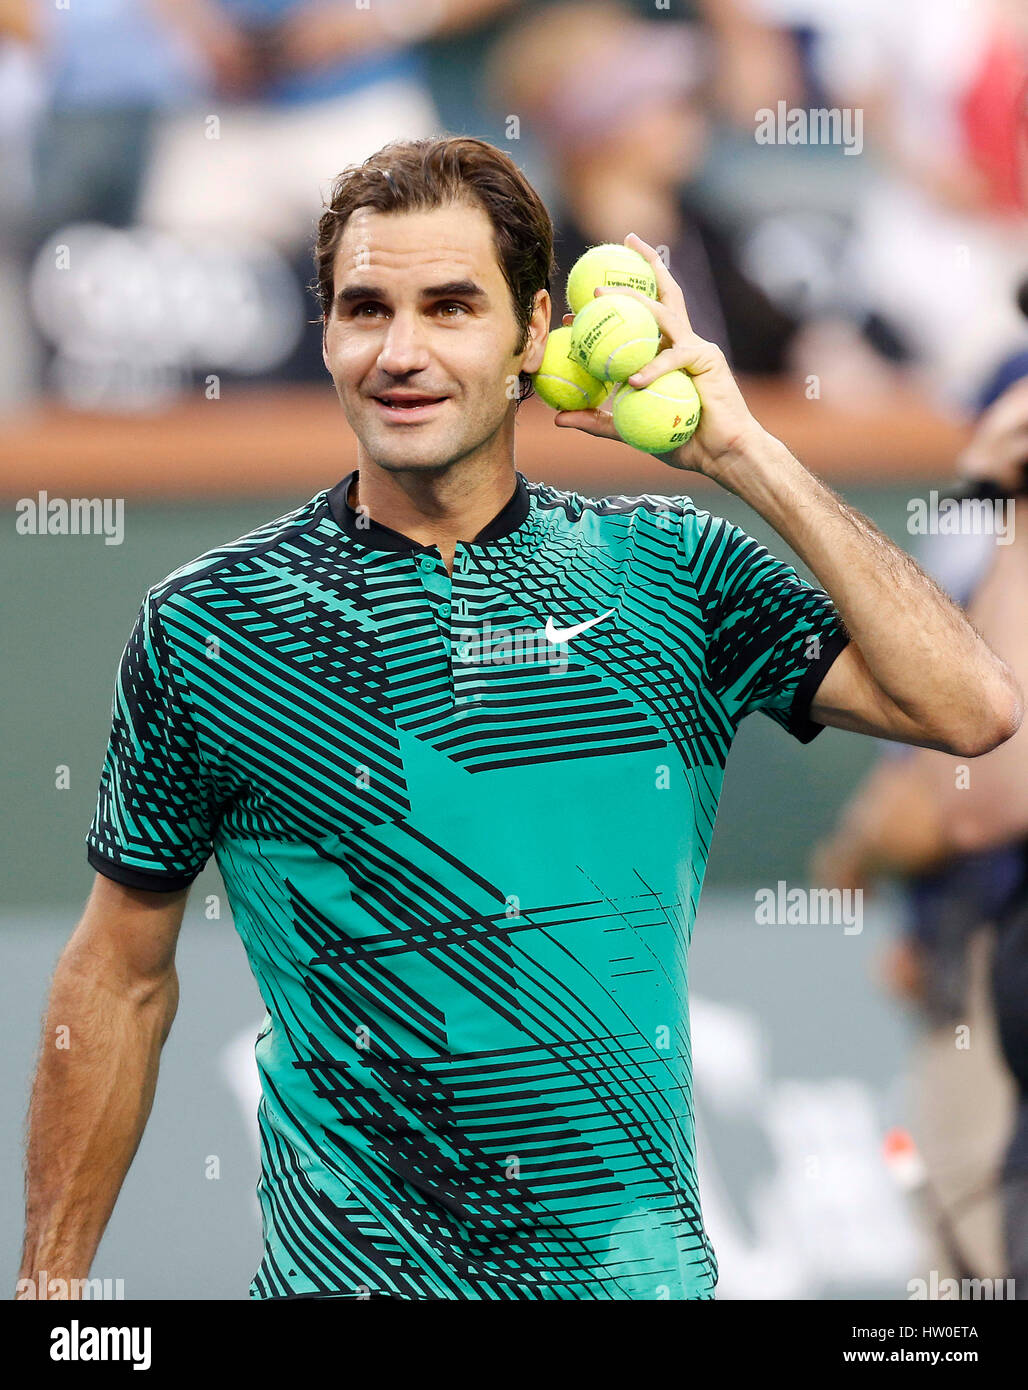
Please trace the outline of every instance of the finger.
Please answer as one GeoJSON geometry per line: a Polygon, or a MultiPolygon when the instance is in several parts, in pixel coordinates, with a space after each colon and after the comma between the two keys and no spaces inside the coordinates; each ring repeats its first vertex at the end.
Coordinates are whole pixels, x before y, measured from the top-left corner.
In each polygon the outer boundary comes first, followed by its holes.
{"type": "Polygon", "coordinates": [[[643,389],[654,381],[672,371],[683,370],[695,378],[715,368],[723,357],[719,347],[691,333],[687,338],[658,353],[652,361],[628,378],[628,384],[637,389],[643,389]]]}
{"type": "Polygon", "coordinates": [[[574,323],[574,314],[570,313],[565,313],[562,318],[562,326],[568,326],[574,323]]]}
{"type": "Polygon", "coordinates": [[[613,425],[613,413],[597,408],[572,411],[558,411],[554,418],[555,424],[562,428],[573,427],[601,438],[620,439],[613,425]]]}
{"type": "Polygon", "coordinates": [[[681,354],[674,346],[661,352],[649,363],[627,379],[629,385],[636,389],[642,389],[661,377],[675,370],[683,369],[683,359],[681,354]]]}
{"type": "Polygon", "coordinates": [[[625,240],[625,244],[645,257],[650,263],[656,279],[659,299],[664,303],[673,305],[682,311],[691,329],[684,293],[657,251],[635,233],[629,233],[625,240]]]}
{"type": "MultiPolygon", "coordinates": [[[[640,390],[668,372],[681,369],[694,376],[713,369],[724,361],[723,353],[717,345],[701,338],[692,330],[683,306],[681,310],[675,310],[633,288],[624,286],[596,286],[593,297],[609,294],[630,295],[649,308],[658,324],[662,334],[660,350],[651,362],[628,378],[629,385],[640,390]]],[[[564,324],[573,323],[575,315],[565,314],[564,324]]]]}
{"type": "Polygon", "coordinates": [[[621,286],[597,286],[594,290],[594,296],[609,295],[621,295],[634,297],[651,311],[669,345],[684,334],[691,334],[692,330],[687,317],[682,310],[662,303],[631,287],[621,286]]]}

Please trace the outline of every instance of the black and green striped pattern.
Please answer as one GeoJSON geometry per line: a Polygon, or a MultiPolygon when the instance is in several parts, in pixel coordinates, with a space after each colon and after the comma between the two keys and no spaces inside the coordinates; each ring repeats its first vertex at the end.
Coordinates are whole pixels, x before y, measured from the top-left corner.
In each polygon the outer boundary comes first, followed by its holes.
{"type": "Polygon", "coordinates": [[[256,1050],[261,1079],[263,1257],[252,1296],[393,1294],[406,1298],[684,1299],[713,1297],[717,1264],[702,1222],[696,1177],[687,986],[687,955],[729,746],[742,716],[760,709],[804,742],[819,732],[806,713],[813,690],[847,638],[831,602],[739,529],[679,496],[587,498],[518,477],[515,496],[493,524],[458,550],[451,580],[437,552],[374,524],[364,531],[345,500],[347,479],[290,514],[186,565],[148,591],[121,662],[88,857],[98,871],[145,888],[184,886],[214,853],[268,1013],[256,1050]],[[541,638],[547,618],[567,629],[613,610],[559,647],[541,638]]]}

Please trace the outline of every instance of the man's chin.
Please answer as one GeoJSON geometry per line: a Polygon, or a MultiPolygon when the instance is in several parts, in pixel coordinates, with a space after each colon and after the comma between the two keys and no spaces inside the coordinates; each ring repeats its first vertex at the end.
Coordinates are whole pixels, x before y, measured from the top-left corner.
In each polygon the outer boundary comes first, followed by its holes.
{"type": "Polygon", "coordinates": [[[435,468],[443,468],[464,456],[468,447],[461,448],[461,443],[453,439],[431,438],[424,432],[417,430],[383,436],[381,431],[373,430],[361,439],[361,449],[375,465],[389,473],[414,470],[430,473],[435,468]]]}
{"type": "Polygon", "coordinates": [[[405,429],[374,427],[356,433],[359,443],[359,455],[386,472],[425,472],[441,471],[472,457],[482,458],[488,454],[494,443],[496,431],[483,433],[480,438],[477,430],[459,434],[442,427],[434,428],[427,423],[422,427],[405,429]]]}
{"type": "Polygon", "coordinates": [[[413,441],[407,449],[391,440],[387,447],[377,447],[371,442],[362,442],[362,453],[376,467],[388,473],[413,472],[429,472],[447,467],[453,456],[449,450],[430,449],[424,446],[419,447],[413,441]]]}

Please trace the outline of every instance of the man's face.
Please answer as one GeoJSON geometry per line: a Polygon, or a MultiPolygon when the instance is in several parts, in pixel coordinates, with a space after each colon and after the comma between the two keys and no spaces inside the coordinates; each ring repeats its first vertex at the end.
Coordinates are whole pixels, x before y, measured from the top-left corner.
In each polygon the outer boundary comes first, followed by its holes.
{"type": "Polygon", "coordinates": [[[481,450],[497,449],[497,460],[510,456],[511,440],[499,433],[508,416],[512,427],[518,372],[539,369],[550,319],[549,294],[538,292],[527,348],[517,354],[518,330],[509,291],[496,258],[491,222],[483,209],[465,205],[393,214],[360,208],[348,219],[334,263],[334,302],[324,333],[323,355],[346,415],[366,456],[386,470],[440,468],[481,450]],[[430,404],[389,406],[381,397],[431,397],[430,404]]]}

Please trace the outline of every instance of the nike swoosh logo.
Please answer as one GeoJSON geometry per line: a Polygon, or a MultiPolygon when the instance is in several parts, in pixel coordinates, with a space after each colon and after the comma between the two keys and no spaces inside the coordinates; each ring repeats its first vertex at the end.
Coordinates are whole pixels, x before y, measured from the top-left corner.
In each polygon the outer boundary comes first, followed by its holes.
{"type": "Polygon", "coordinates": [[[553,616],[548,617],[545,626],[545,634],[550,643],[565,643],[608,616],[615,611],[612,607],[605,612],[582,623],[567,628],[559,629],[555,627],[553,616]]]}

